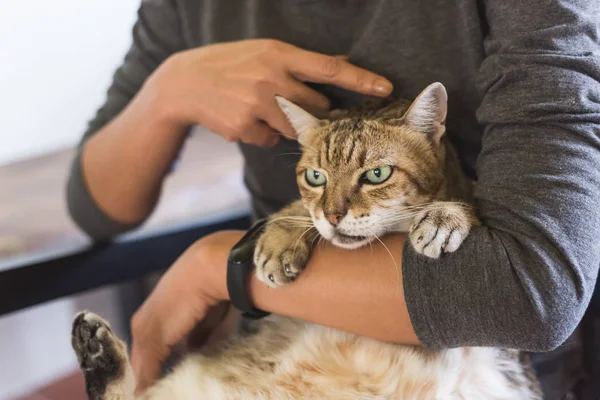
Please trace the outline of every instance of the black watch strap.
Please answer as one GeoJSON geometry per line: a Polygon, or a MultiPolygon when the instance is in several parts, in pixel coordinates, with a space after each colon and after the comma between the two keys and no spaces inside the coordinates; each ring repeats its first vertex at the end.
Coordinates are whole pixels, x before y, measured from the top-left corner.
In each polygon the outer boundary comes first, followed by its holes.
{"type": "Polygon", "coordinates": [[[256,222],[252,227],[234,246],[230,252],[228,259],[227,274],[227,286],[231,304],[243,312],[244,318],[257,319],[262,318],[270,314],[269,313],[255,308],[249,298],[248,293],[248,286],[249,276],[253,269],[253,257],[256,243],[262,232],[267,221],[265,218],[256,222]]]}

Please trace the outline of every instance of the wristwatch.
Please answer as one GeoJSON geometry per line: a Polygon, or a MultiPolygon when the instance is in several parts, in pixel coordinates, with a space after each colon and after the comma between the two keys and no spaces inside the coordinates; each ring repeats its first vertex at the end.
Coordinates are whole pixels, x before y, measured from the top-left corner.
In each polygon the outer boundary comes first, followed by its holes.
{"type": "Polygon", "coordinates": [[[253,258],[257,240],[262,233],[267,222],[267,219],[263,219],[256,222],[248,231],[234,246],[229,253],[227,269],[227,286],[231,304],[243,312],[242,316],[251,319],[258,319],[269,315],[270,313],[255,308],[248,296],[248,286],[249,276],[253,269],[253,258]]]}

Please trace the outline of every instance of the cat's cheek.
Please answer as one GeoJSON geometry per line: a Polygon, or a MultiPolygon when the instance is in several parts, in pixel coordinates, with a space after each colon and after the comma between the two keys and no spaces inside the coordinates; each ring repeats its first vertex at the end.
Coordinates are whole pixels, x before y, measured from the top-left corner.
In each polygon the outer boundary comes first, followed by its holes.
{"type": "Polygon", "coordinates": [[[334,229],[328,221],[323,217],[315,217],[313,214],[313,218],[314,224],[317,229],[322,237],[329,241],[333,240],[334,234],[334,229]]]}
{"type": "Polygon", "coordinates": [[[307,209],[313,222],[313,224],[317,229],[321,235],[328,239],[327,233],[333,229],[327,222],[324,218],[324,214],[323,214],[322,210],[313,210],[307,207],[307,209]]]}

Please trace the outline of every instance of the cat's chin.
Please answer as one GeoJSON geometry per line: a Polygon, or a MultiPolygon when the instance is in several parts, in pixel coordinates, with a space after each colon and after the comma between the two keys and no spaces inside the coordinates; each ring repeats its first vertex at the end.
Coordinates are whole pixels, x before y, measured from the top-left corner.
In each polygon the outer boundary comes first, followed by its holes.
{"type": "Polygon", "coordinates": [[[331,243],[338,247],[349,249],[356,249],[361,247],[369,243],[371,239],[367,237],[357,236],[349,236],[341,234],[336,233],[330,240],[331,243]]]}

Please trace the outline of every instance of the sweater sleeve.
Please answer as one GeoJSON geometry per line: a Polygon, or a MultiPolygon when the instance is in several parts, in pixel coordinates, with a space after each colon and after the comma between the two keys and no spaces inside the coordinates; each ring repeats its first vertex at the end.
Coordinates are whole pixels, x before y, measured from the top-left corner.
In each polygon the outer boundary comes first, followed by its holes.
{"type": "Polygon", "coordinates": [[[456,253],[444,255],[440,260],[430,260],[417,254],[407,245],[402,259],[405,294],[412,322],[421,342],[430,347],[495,346],[534,351],[546,351],[556,348],[571,334],[581,320],[593,292],[600,263],[600,72],[600,2],[592,0],[489,0],[484,4],[488,32],[484,43],[486,56],[479,70],[477,84],[483,98],[476,117],[484,129],[482,148],[477,165],[476,201],[484,225],[473,231],[456,253]]]}
{"type": "Polygon", "coordinates": [[[137,227],[139,224],[125,224],[112,219],[96,204],[87,187],[81,164],[81,151],[86,141],[124,109],[140,89],[145,81],[158,66],[171,55],[185,48],[178,11],[174,0],[143,0],[138,12],[138,18],[133,29],[133,42],[122,64],[115,72],[104,103],[90,122],[79,146],[76,156],[73,161],[67,185],[67,202],[70,215],[80,228],[95,240],[104,240],[137,227]]]}

